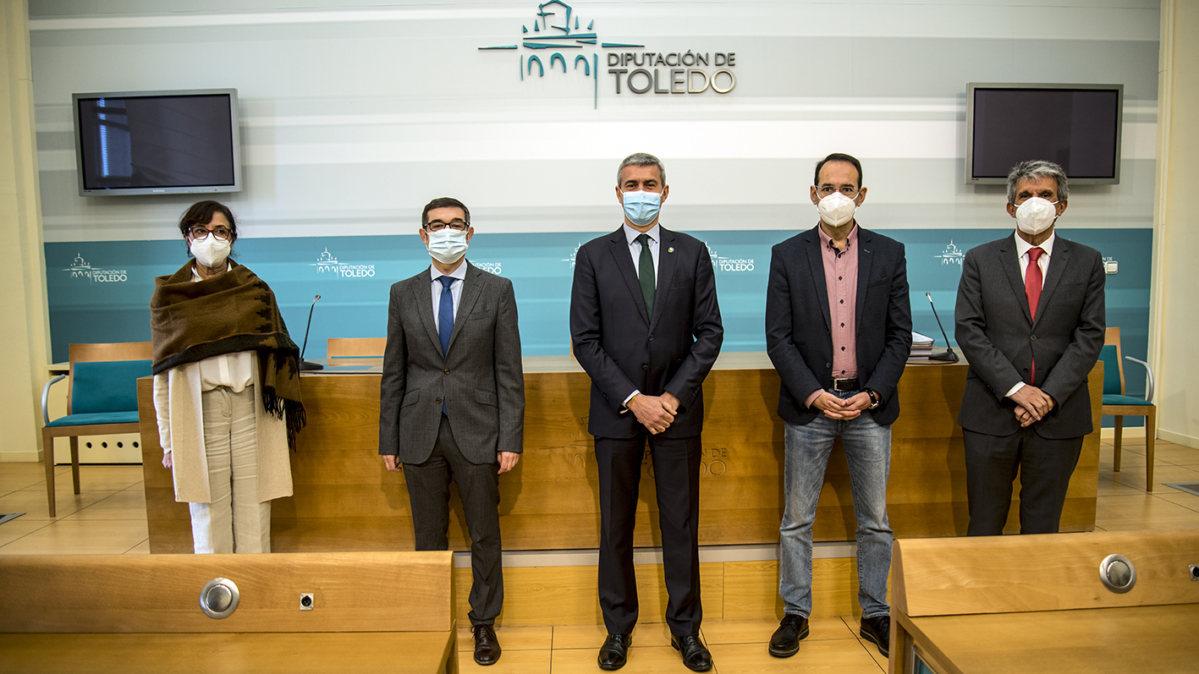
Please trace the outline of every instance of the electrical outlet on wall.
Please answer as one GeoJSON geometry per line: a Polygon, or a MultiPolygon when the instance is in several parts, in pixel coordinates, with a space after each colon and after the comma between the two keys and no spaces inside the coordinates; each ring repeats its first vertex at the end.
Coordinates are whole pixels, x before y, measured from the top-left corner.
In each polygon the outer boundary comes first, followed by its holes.
{"type": "Polygon", "coordinates": [[[314,609],[315,600],[314,597],[314,593],[301,593],[300,598],[300,611],[310,611],[314,609]]]}

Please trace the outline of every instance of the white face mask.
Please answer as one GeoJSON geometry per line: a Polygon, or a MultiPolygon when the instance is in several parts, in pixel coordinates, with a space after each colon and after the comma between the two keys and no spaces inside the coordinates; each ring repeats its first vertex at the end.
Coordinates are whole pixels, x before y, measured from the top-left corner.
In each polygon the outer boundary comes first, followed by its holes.
{"type": "Polygon", "coordinates": [[[231,250],[232,240],[219,240],[215,235],[210,234],[201,240],[192,240],[189,245],[189,249],[198,262],[205,267],[212,268],[222,264],[226,261],[231,250]]]}
{"type": "Polygon", "coordinates": [[[453,264],[463,257],[468,248],[467,237],[467,231],[460,231],[447,227],[435,232],[427,232],[428,240],[427,249],[432,257],[443,264],[453,264]]]}
{"type": "Polygon", "coordinates": [[[1016,211],[1017,224],[1020,231],[1031,236],[1035,236],[1045,231],[1052,226],[1057,218],[1056,207],[1057,202],[1051,202],[1039,197],[1031,197],[1021,204],[1016,211]]]}
{"type": "Polygon", "coordinates": [[[817,205],[818,210],[822,221],[832,227],[839,227],[848,223],[853,219],[857,206],[854,200],[847,197],[839,191],[820,199],[817,205]]]}

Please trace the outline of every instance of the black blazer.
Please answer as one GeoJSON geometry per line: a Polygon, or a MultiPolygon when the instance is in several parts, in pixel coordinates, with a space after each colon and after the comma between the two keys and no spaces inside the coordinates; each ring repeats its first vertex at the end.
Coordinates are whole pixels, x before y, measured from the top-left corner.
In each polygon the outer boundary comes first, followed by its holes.
{"type": "MultiPolygon", "coordinates": [[[[803,403],[813,391],[832,387],[833,350],[830,315],[818,227],[799,234],[773,247],[766,303],[766,337],[768,353],[781,379],[778,411],[781,418],[792,424],[805,425],[821,413],[803,403]]],[[[884,403],[870,412],[880,425],[893,424],[900,412],[896,388],[911,350],[912,324],[904,245],[896,240],[858,227],[858,272],[856,307],[856,355],[859,379],[863,388],[878,391],[884,403]]]]}
{"type": "Polygon", "coordinates": [[[396,454],[402,463],[424,463],[432,453],[437,439],[444,398],[452,431],[463,456],[475,464],[496,463],[498,452],[523,452],[524,386],[517,310],[512,281],[469,264],[447,351],[443,354],[433,315],[430,268],[391,286],[387,338],[380,389],[379,455],[396,454]]]}
{"type": "Polygon", "coordinates": [[[1015,404],[1004,395],[1018,382],[1027,380],[1034,355],[1036,360],[1036,385],[1054,398],[1056,405],[1049,415],[1032,426],[1040,436],[1054,440],[1087,435],[1093,430],[1087,376],[1097,361],[1105,336],[1105,276],[1100,251],[1056,236],[1034,323],[1031,319],[1013,235],[971,249],[964,258],[955,311],[955,337],[970,366],[958,422],[964,429],[996,436],[1008,436],[1021,428],[1014,415],[1015,404]]]}
{"type": "Polygon", "coordinates": [[[577,251],[570,312],[570,325],[574,355],[592,380],[588,429],[593,436],[609,438],[633,438],[643,429],[631,412],[622,413],[624,401],[635,389],[652,396],[668,391],[680,400],[680,408],[671,426],[660,436],[672,439],[700,435],[703,421],[702,383],[717,358],[723,339],[723,329],[717,300],[713,266],[705,244],[691,236],[661,228],[656,296],[652,318],[648,316],[623,226],[614,233],[591,240],[577,251]]]}

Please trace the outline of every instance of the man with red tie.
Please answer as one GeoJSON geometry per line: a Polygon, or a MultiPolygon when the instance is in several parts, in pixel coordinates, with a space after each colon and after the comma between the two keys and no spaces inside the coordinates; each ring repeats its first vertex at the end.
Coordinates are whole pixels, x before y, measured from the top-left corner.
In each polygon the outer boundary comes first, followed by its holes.
{"type": "Polygon", "coordinates": [[[1068,185],[1064,169],[1049,161],[1035,160],[1018,163],[1008,176],[1008,214],[1017,221],[1015,234],[970,250],[965,256],[955,311],[956,339],[970,366],[958,421],[963,429],[970,520],[968,535],[1001,535],[1009,512],[1013,481],[1019,471],[1022,488],[1019,496],[1021,533],[1057,533],[1069,481],[1079,457],[1083,437],[1092,431],[1091,407],[1086,378],[1098,359],[1105,333],[1105,276],[1100,251],[1056,236],[1054,223],[1067,209],[1068,185]]]}

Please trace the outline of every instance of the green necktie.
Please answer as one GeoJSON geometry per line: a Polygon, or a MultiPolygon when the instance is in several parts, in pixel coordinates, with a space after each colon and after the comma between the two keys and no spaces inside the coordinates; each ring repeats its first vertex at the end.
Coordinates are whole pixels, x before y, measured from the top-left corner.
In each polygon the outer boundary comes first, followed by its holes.
{"type": "Polygon", "coordinates": [[[649,236],[643,232],[635,239],[642,245],[639,260],[639,280],[648,316],[652,319],[656,285],[652,254],[649,247],[649,236]]]}

